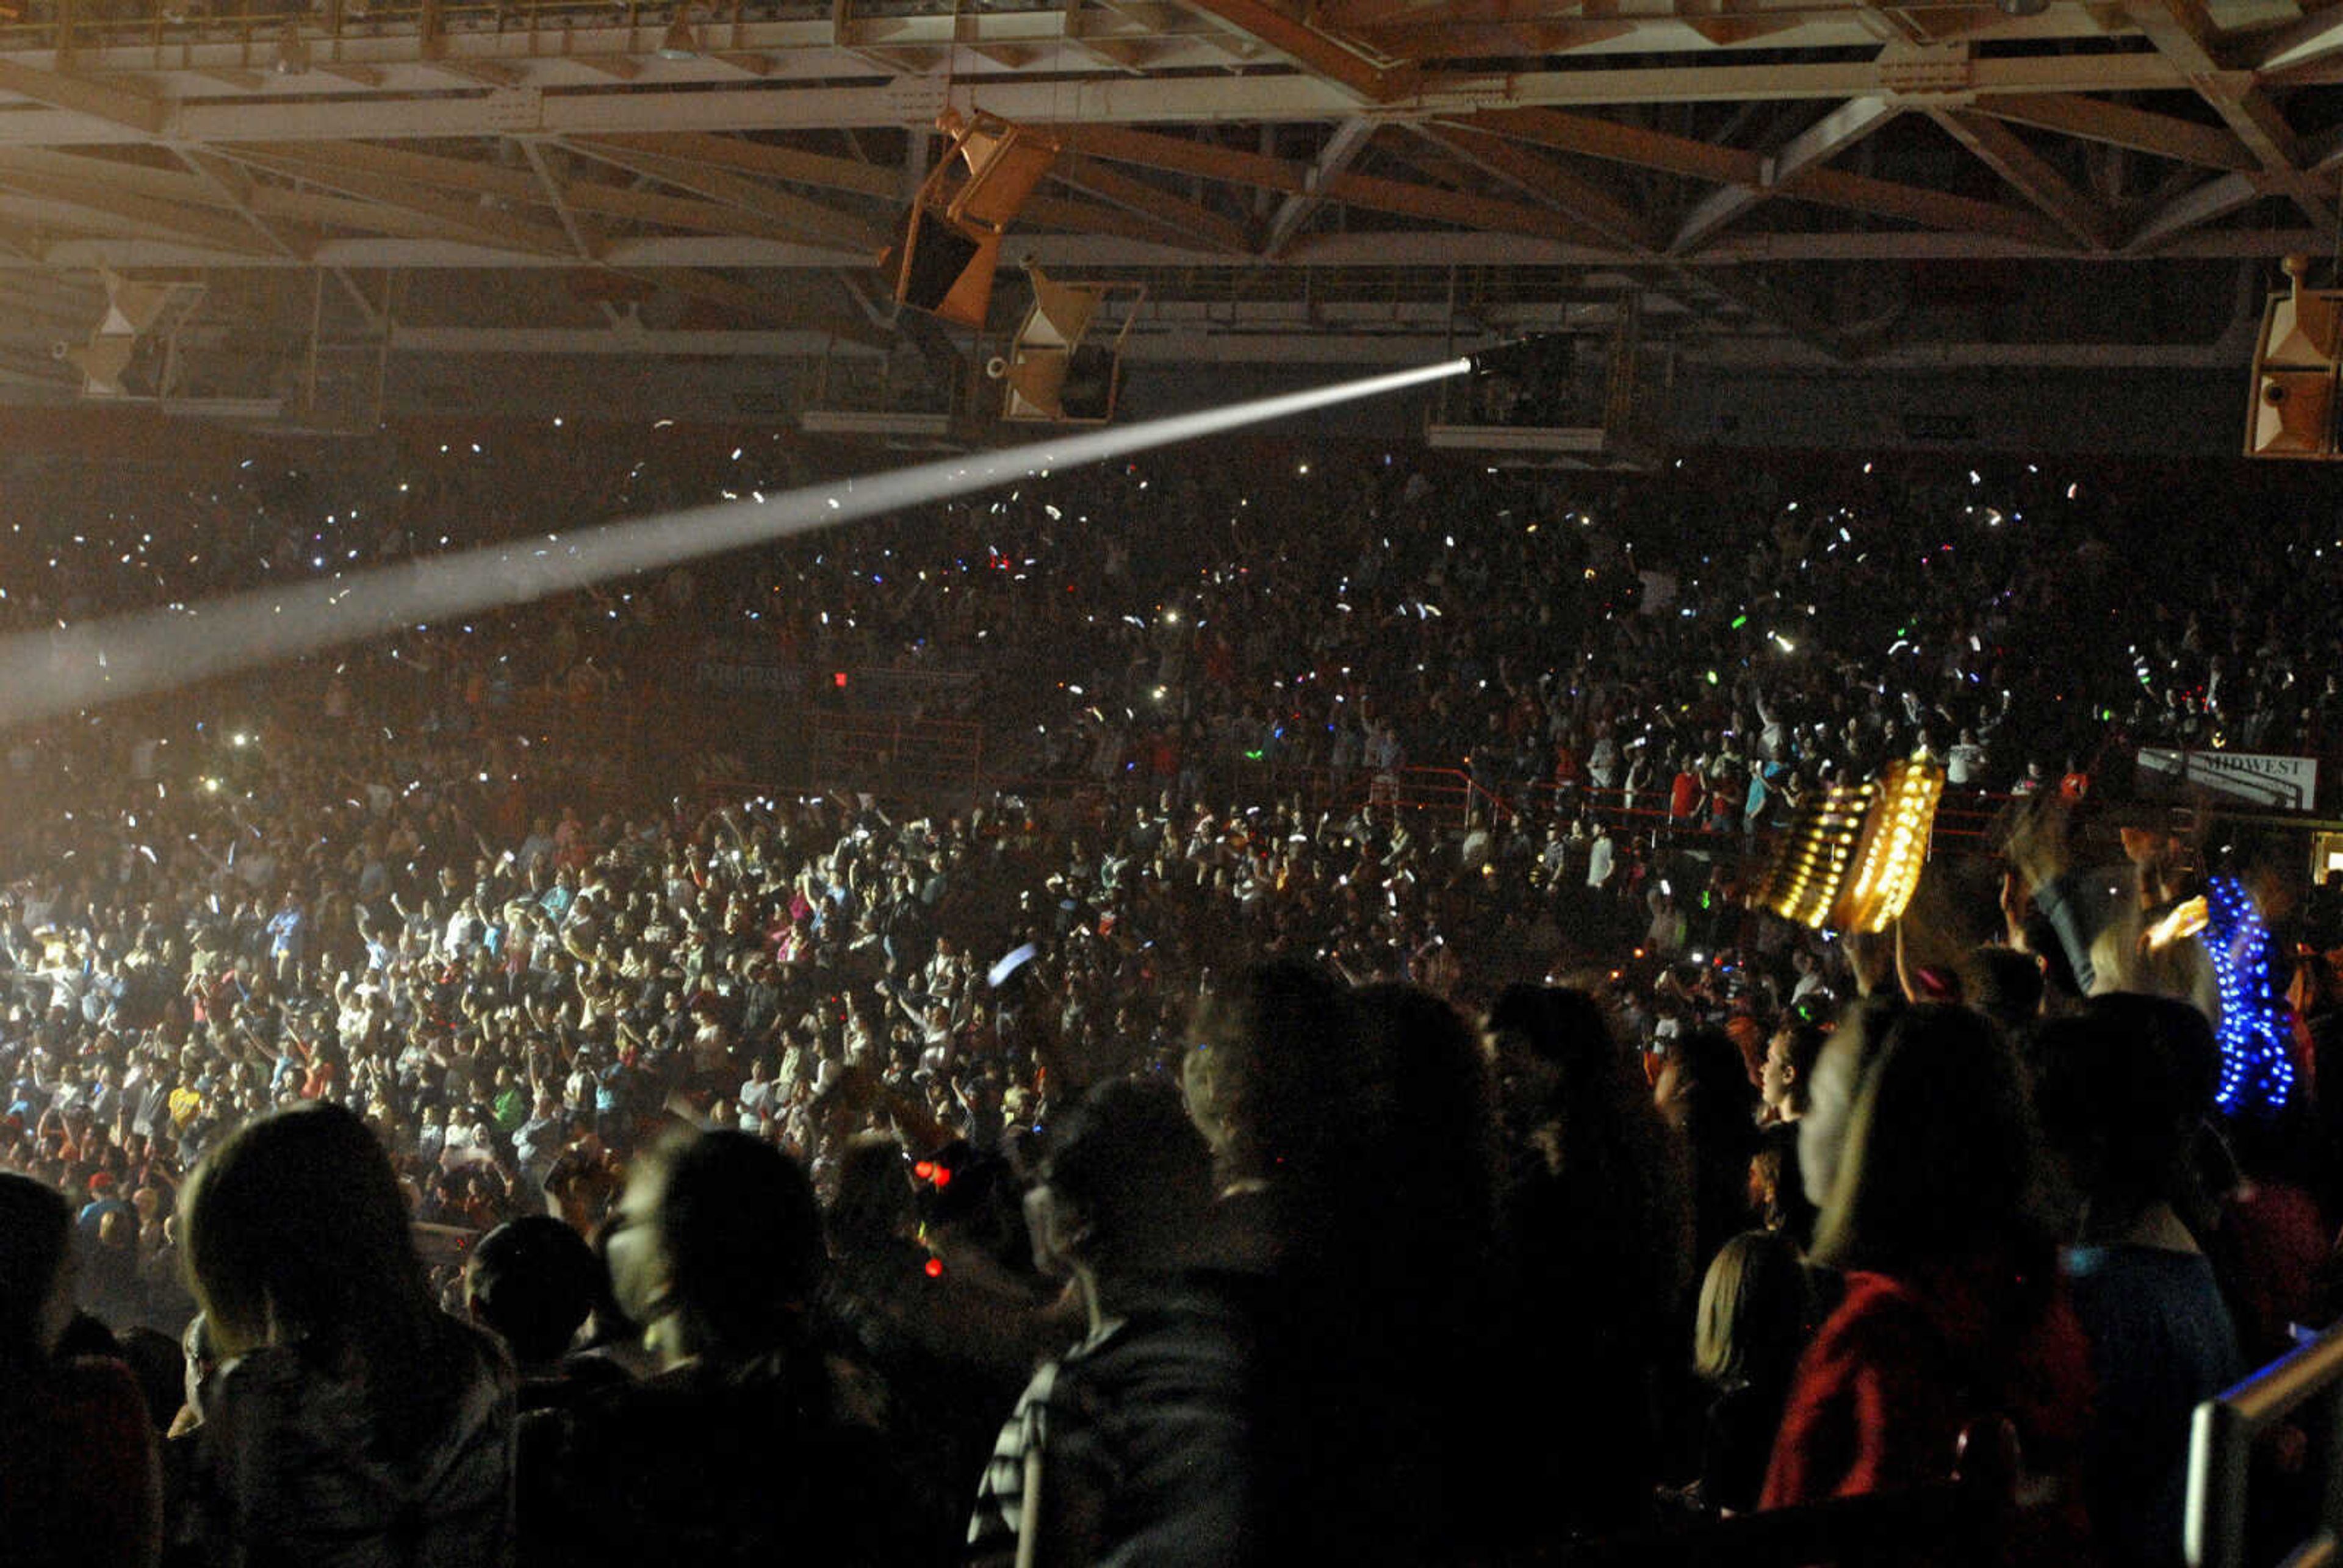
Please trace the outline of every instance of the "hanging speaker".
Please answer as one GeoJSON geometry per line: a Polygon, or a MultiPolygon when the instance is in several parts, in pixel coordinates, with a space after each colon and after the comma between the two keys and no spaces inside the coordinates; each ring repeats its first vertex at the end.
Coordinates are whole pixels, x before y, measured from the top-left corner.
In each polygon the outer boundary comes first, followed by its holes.
{"type": "Polygon", "coordinates": [[[1008,420],[1104,424],[1112,418],[1118,398],[1121,351],[1146,294],[1142,285],[1122,282],[1058,283],[1029,259],[1025,266],[1034,297],[1005,355],[988,367],[988,373],[1005,383],[1001,417],[1008,420]]]}
{"type": "Polygon", "coordinates": [[[948,320],[980,329],[984,323],[1001,247],[1001,236],[961,228],[930,207],[916,206],[908,223],[905,240],[896,259],[896,301],[948,320]]]}
{"type": "Polygon", "coordinates": [[[2260,376],[2250,455],[2311,457],[2334,451],[2334,416],[2335,374],[2328,371],[2267,370],[2260,376]]]}
{"type": "Polygon", "coordinates": [[[2257,347],[2246,443],[2247,456],[2278,458],[2334,458],[2338,454],[2336,421],[2338,359],[2343,357],[2343,294],[2307,288],[2309,258],[2297,256],[2285,258],[2290,290],[2268,298],[2257,347]]]}
{"type": "Polygon", "coordinates": [[[1060,417],[1071,421],[1104,423],[1112,417],[1119,386],[1120,356],[1112,347],[1086,342],[1071,351],[1059,392],[1060,417]]]}
{"type": "Polygon", "coordinates": [[[2343,302],[2331,291],[2313,291],[2303,286],[2310,267],[2308,256],[2288,256],[2283,266],[2292,284],[2289,294],[2271,299],[2267,314],[2261,360],[2266,367],[2288,369],[2334,369],[2343,343],[2343,302]]]}
{"type": "Polygon", "coordinates": [[[1103,300],[1096,288],[1058,283],[1047,277],[1038,266],[1028,264],[1028,274],[1035,293],[1034,304],[1017,341],[1023,345],[1071,348],[1081,342],[1103,300]]]}
{"type": "Polygon", "coordinates": [[[85,396],[122,396],[122,377],[129,363],[137,339],[128,335],[107,334],[94,337],[86,347],[69,348],[65,357],[83,373],[85,396]]]}
{"type": "Polygon", "coordinates": [[[2277,299],[2270,309],[2268,346],[2263,359],[2267,365],[2294,368],[2331,368],[2338,360],[2338,338],[2343,338],[2343,309],[2332,294],[2299,291],[2296,295],[2277,299]]]}
{"type": "Polygon", "coordinates": [[[951,157],[956,157],[965,169],[966,182],[948,201],[948,213],[957,221],[983,228],[1003,230],[1015,221],[1056,160],[1061,148],[1055,140],[1035,127],[1016,124],[981,111],[967,121],[950,109],[938,121],[939,127],[953,137],[951,157]]]}
{"type": "Polygon", "coordinates": [[[1062,397],[1068,371],[1068,357],[1061,351],[1044,349],[1018,353],[1013,360],[995,357],[988,366],[988,374],[1005,382],[1006,392],[1002,417],[1013,420],[1058,420],[1065,417],[1062,397]]]}
{"type": "Polygon", "coordinates": [[[969,120],[949,109],[936,123],[951,140],[950,148],[924,180],[913,202],[900,255],[882,256],[880,266],[896,269],[895,300],[946,320],[982,330],[1003,233],[1019,215],[1058,156],[1059,145],[1045,133],[980,112],[969,120]]]}

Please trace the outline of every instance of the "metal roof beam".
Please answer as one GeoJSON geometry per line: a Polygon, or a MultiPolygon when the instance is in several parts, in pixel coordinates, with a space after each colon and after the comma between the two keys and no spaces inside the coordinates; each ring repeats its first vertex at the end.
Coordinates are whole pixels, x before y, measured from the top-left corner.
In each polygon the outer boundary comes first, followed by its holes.
{"type": "Polygon", "coordinates": [[[2006,95],[1979,98],[1974,106],[1979,114],[2067,136],[2126,148],[2177,162],[2217,169],[2244,170],[2259,166],[2253,154],[2228,130],[2081,95],[2006,95]]]}
{"type": "Polygon", "coordinates": [[[1933,109],[1927,112],[1935,122],[2079,243],[2097,250],[2113,249],[2118,235],[2113,215],[2093,198],[2080,191],[2000,121],[1972,112],[1955,109],[1933,109]]]}
{"type": "Polygon", "coordinates": [[[1996,236],[2019,246],[2056,251],[2067,248],[2054,227],[2031,212],[1997,203],[1879,179],[1834,168],[1813,168],[1780,188],[1783,196],[1810,203],[1890,217],[1943,230],[1996,236]]]}
{"type": "Polygon", "coordinates": [[[1078,192],[1162,225],[1171,232],[1190,234],[1214,248],[1239,255],[1251,255],[1254,248],[1252,238],[1242,225],[1202,206],[1123,174],[1092,158],[1066,155],[1052,167],[1052,177],[1078,192]]]}
{"type": "Polygon", "coordinates": [[[1040,230],[1051,229],[1119,237],[1142,244],[1173,246],[1184,252],[1224,263],[1228,255],[1195,244],[1196,236],[1155,218],[1141,216],[1126,208],[1056,196],[1039,195],[1028,199],[1021,214],[1020,241],[1021,247],[1040,230]]]}
{"type": "Polygon", "coordinates": [[[323,236],[314,230],[301,234],[297,240],[281,232],[252,205],[250,195],[254,183],[246,171],[217,156],[190,148],[176,148],[175,153],[184,166],[204,182],[220,200],[242,216],[268,244],[287,256],[307,257],[323,236]]]}
{"type": "Polygon", "coordinates": [[[1200,140],[1111,125],[1060,123],[1051,128],[1067,148],[1111,160],[1275,191],[1299,193],[1309,189],[1311,165],[1200,140]]]}
{"type": "Polygon", "coordinates": [[[2343,50],[2343,9],[2330,7],[2304,15],[2295,22],[2255,40],[2251,65],[2258,73],[2279,71],[2299,66],[2343,50]]]}
{"type": "MultiPolygon", "coordinates": [[[[579,356],[655,355],[693,357],[816,359],[839,347],[821,332],[799,330],[686,330],[616,332],[601,328],[401,327],[391,341],[394,351],[414,355],[579,356]]],[[[1183,327],[1164,330],[1135,330],[1123,347],[1125,363],[1175,365],[1350,366],[1423,364],[1453,352],[1454,341],[1443,331],[1415,330],[1341,338],[1304,330],[1235,334],[1183,327]]],[[[2219,345],[1952,342],[1885,347],[1860,363],[1866,373],[1959,369],[2217,369],[2234,358],[2219,345]]],[[[1680,352],[1692,362],[1739,367],[1835,367],[1826,349],[1792,338],[1711,336],[1684,344],[1680,352]]]]}
{"type": "Polygon", "coordinates": [[[772,292],[749,286],[712,272],[682,267],[658,271],[639,270],[624,273],[752,319],[784,326],[809,326],[826,336],[882,350],[892,346],[895,337],[859,315],[852,317],[812,304],[800,289],[789,288],[789,304],[772,292]]]}
{"type": "Polygon", "coordinates": [[[1450,119],[1448,123],[1585,156],[1725,185],[1759,182],[1764,177],[1765,158],[1755,151],[1689,138],[1594,116],[1548,108],[1493,109],[1450,119]]]}
{"type": "Polygon", "coordinates": [[[790,193],[689,160],[609,143],[582,141],[569,144],[579,152],[610,165],[755,216],[799,236],[815,241],[860,248],[875,254],[886,241],[878,229],[860,216],[834,209],[790,193]]]}
{"type": "Polygon", "coordinates": [[[1192,9],[1212,18],[1278,53],[1309,74],[1336,85],[1357,102],[1385,105],[1414,95],[1423,80],[1420,67],[1410,62],[1379,62],[1284,11],[1268,0],[1183,0],[1192,9]]]}
{"type": "Polygon", "coordinates": [[[1658,236],[1646,217],[1594,184],[1554,161],[1525,150],[1520,144],[1483,132],[1452,126],[1421,125],[1413,127],[1421,136],[1520,194],[1554,206],[1572,220],[1634,250],[1652,250],[1658,246],[1658,236]]]}
{"type": "Polygon", "coordinates": [[[1285,249],[1322,202],[1327,184],[1342,176],[1372,140],[1378,127],[1376,121],[1356,116],[1340,123],[1309,169],[1303,190],[1287,195],[1271,218],[1260,252],[1272,259],[1285,249]]]}
{"type": "Polygon", "coordinates": [[[2214,108],[2262,166],[2266,191],[2288,197],[2314,226],[2332,230],[2338,221],[2328,183],[2304,171],[2300,140],[2250,71],[2231,70],[2225,56],[2226,44],[2201,0],[2125,0],[2125,12],[2162,55],[2187,74],[2189,85],[2214,108]]]}
{"type": "MultiPolygon", "coordinates": [[[[1467,227],[1477,227],[1576,242],[1593,237],[1554,211],[1458,191],[1353,173],[1316,174],[1312,166],[1177,137],[1113,126],[1070,126],[1056,130],[1066,143],[1095,156],[1211,177],[1320,199],[1339,201],[1352,206],[1467,227]]],[[[1299,234],[1268,258],[1280,260],[1310,243],[1314,236],[1299,234]]]]}
{"type": "MultiPolygon", "coordinates": [[[[728,84],[645,93],[639,84],[420,96],[391,89],[331,98],[229,102],[187,96],[171,106],[172,139],[196,144],[543,135],[574,136],[925,126],[946,103],[947,88],[940,79],[902,80],[871,86],[816,85],[777,78],[745,81],[728,73],[728,84]]],[[[1903,78],[1879,60],[1768,65],[1582,68],[1499,75],[1460,74],[1426,78],[1422,93],[1379,111],[1387,118],[1459,118],[1491,109],[1656,103],[1841,100],[1896,93],[1903,78]]],[[[1023,75],[985,81],[984,106],[1014,121],[1128,124],[1326,122],[1357,113],[1357,99],[1329,83],[1299,74],[1252,73],[1047,79],[1023,75]]],[[[1989,55],[1967,63],[1964,97],[2085,92],[2099,95],[2189,88],[2189,75],[2163,55],[1989,55]]],[[[0,145],[74,145],[151,139],[142,127],[50,106],[0,115],[0,145]]]]}
{"type": "Polygon", "coordinates": [[[537,139],[528,138],[519,144],[548,203],[580,259],[592,260],[598,247],[599,237],[577,213],[568,199],[566,180],[554,169],[546,146],[537,139]]]}
{"type": "MultiPolygon", "coordinates": [[[[577,258],[571,241],[558,226],[550,228],[478,204],[450,201],[417,181],[381,175],[365,151],[354,144],[324,144],[296,148],[246,146],[221,149],[239,162],[377,206],[428,220],[451,236],[498,247],[577,258]]],[[[518,171],[495,171],[513,176],[534,200],[534,180],[518,171]]]]}
{"type": "Polygon", "coordinates": [[[600,144],[730,169],[735,172],[873,197],[891,203],[902,200],[899,172],[862,162],[737,136],[680,130],[673,133],[567,138],[574,146],[590,154],[600,144]]]}
{"type": "MultiPolygon", "coordinates": [[[[249,247],[235,250],[121,221],[101,232],[62,230],[59,214],[72,209],[5,194],[5,219],[43,232],[38,261],[0,255],[0,272],[35,266],[47,269],[194,267],[277,269],[315,265],[362,271],[577,267],[576,256],[499,249],[442,234],[360,235],[327,238],[308,263],[249,247]]],[[[1649,259],[1591,236],[1563,237],[1502,232],[1363,231],[1302,236],[1282,265],[1308,268],[1633,267],[1649,259]]],[[[1879,228],[1862,232],[1787,232],[1725,236],[1679,263],[1693,267],[1827,261],[2053,259],[2098,262],[2111,257],[2066,246],[2020,243],[1994,233],[1879,228]]],[[[612,239],[604,247],[603,265],[631,268],[829,269],[868,267],[867,254],[737,235],[656,235],[612,239]]],[[[1227,267],[1227,256],[1164,241],[1091,232],[1027,236],[1020,249],[1051,268],[1227,267]]],[[[2150,239],[2159,258],[2273,259],[2290,254],[2315,254],[2332,244],[2332,235],[2297,227],[2191,229],[2185,223],[2167,239],[2150,239]]],[[[2144,248],[2137,236],[2114,256],[2129,260],[2144,248]]],[[[287,192],[304,200],[333,201],[314,192],[287,192]]]]}
{"type": "MultiPolygon", "coordinates": [[[[205,203],[193,206],[137,194],[80,176],[42,171],[0,161],[0,186],[46,203],[98,215],[114,226],[127,226],[135,232],[149,230],[191,244],[231,254],[250,255],[278,248],[256,234],[246,221],[222,215],[205,203]]],[[[189,183],[201,187],[201,181],[188,175],[189,183]]]]}
{"type": "Polygon", "coordinates": [[[86,116],[148,137],[162,134],[168,117],[168,106],[156,97],[67,74],[40,70],[15,60],[0,59],[0,90],[79,116],[86,116]]]}
{"type": "Polygon", "coordinates": [[[2263,195],[2258,180],[2250,174],[2234,172],[2213,177],[2177,196],[2143,220],[2127,242],[2124,250],[2135,255],[2164,248],[2167,240],[2215,221],[2252,204],[2263,195]]]}
{"type": "MultiPolygon", "coordinates": [[[[1484,229],[1584,242],[1595,236],[1551,210],[1468,194],[1374,176],[1347,174],[1322,183],[1322,193],[1353,206],[1448,224],[1468,229],[1484,229]]],[[[1288,252],[1300,248],[1298,240],[1288,252]]]]}
{"type": "Polygon", "coordinates": [[[1760,180],[1726,186],[1696,203],[1679,226],[1668,246],[1678,255],[1694,249],[1770,196],[1789,186],[1896,118],[1903,106],[1883,95],[1847,100],[1784,146],[1778,153],[1764,158],[1760,180]]]}

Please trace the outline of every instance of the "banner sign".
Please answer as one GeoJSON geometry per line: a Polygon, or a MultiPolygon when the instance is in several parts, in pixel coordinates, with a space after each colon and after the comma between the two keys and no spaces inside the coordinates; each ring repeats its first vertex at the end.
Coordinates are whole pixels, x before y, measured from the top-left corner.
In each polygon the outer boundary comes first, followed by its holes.
{"type": "Polygon", "coordinates": [[[695,668],[695,681],[703,691],[758,694],[794,699],[803,696],[806,685],[805,673],[799,667],[710,658],[699,660],[695,668]]]}
{"type": "Polygon", "coordinates": [[[2137,755],[2137,770],[2143,781],[2154,779],[2184,788],[2200,788],[2211,793],[2275,809],[2300,811],[2311,810],[2316,796],[2318,764],[2316,759],[2272,754],[2143,748],[2137,755]]]}

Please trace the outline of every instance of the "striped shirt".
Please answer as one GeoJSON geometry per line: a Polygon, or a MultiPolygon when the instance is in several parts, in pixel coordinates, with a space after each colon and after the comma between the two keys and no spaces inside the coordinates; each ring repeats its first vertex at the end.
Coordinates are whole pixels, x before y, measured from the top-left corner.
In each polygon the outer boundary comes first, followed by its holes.
{"type": "Polygon", "coordinates": [[[1248,1469],[1244,1414],[1249,1333],[1242,1314],[1212,1293],[1182,1286],[1102,1325],[1081,1342],[1036,1372],[999,1435],[970,1518],[966,1562],[1010,1561],[1028,1521],[1025,1493],[1030,1455],[1041,1454],[1042,1505],[1053,1519],[1079,1518],[1091,1536],[1079,1544],[1079,1561],[1098,1564],[1165,1564],[1212,1568],[1239,1562],[1248,1469]]]}

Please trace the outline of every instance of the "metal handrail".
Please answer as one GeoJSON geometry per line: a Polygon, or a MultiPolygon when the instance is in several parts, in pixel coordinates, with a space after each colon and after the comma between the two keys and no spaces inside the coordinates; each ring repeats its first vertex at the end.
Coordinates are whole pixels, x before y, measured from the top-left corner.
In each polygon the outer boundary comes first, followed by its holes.
{"type": "Polygon", "coordinates": [[[2260,1436],[2306,1405],[2322,1400],[2328,1404],[2318,1529],[2289,1552],[2284,1561],[2291,1568],[2343,1559],[2343,1325],[2338,1325],[2196,1408],[2192,1424],[2184,1533],[2185,1553],[2191,1568],[2242,1568],[2246,1546],[2249,1473],[2253,1449],[2260,1436]]]}

